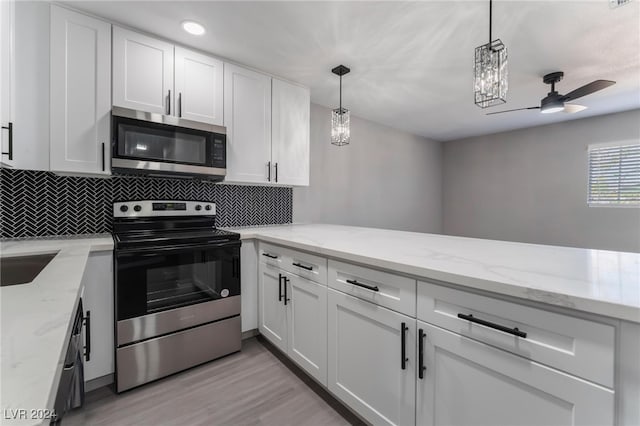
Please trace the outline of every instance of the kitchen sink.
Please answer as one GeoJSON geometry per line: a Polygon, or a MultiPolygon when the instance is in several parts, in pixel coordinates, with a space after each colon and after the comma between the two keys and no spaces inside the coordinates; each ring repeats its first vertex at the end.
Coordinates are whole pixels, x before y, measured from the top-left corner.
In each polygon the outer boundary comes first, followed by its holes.
{"type": "Polygon", "coordinates": [[[33,281],[38,275],[50,262],[58,253],[52,253],[36,255],[9,257],[0,258],[0,283],[1,287],[28,283],[33,281]]]}

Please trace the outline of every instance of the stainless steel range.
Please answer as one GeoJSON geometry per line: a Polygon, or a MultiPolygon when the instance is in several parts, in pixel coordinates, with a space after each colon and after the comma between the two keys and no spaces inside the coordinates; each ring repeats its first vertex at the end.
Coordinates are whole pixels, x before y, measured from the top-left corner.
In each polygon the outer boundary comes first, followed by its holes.
{"type": "Polygon", "coordinates": [[[146,201],[114,202],[116,357],[116,390],[120,392],[240,350],[241,344],[240,299],[240,245],[239,234],[215,229],[215,204],[206,202],[182,201],[146,201]]]}

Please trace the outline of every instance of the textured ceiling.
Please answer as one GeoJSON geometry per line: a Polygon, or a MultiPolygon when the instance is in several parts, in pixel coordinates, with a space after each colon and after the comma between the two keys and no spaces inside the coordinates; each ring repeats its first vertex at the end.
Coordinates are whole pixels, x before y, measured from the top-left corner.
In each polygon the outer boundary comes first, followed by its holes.
{"type": "Polygon", "coordinates": [[[157,2],[99,1],[66,2],[71,6],[301,83],[310,87],[312,102],[336,108],[338,100],[338,79],[329,70],[342,62],[353,70],[344,78],[343,104],[355,115],[437,140],[448,140],[640,108],[640,2],[636,0],[611,10],[608,0],[572,1],[494,1],[494,35],[507,45],[509,58],[509,93],[506,105],[482,110],[473,104],[472,69],[474,47],[488,42],[488,1],[358,2],[206,2],[166,1],[157,2]],[[566,93],[595,79],[617,80],[616,85],[575,102],[590,107],[578,114],[541,114],[537,111],[525,111],[486,117],[485,112],[537,105],[549,89],[541,80],[542,75],[557,70],[565,71],[565,79],[556,86],[560,93],[566,93]],[[206,27],[207,33],[199,38],[182,32],[180,21],[194,19],[206,27]]]}

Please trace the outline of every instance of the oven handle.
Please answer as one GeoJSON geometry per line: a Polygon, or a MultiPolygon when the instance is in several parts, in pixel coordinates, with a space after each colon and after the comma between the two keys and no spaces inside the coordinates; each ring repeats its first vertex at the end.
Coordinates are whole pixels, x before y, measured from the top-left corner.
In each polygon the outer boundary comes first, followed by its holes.
{"type": "Polygon", "coordinates": [[[196,249],[213,249],[233,247],[241,247],[241,241],[237,240],[222,243],[212,244],[200,244],[191,246],[187,245],[167,246],[160,246],[126,249],[116,249],[116,254],[118,257],[122,256],[126,257],[133,256],[140,254],[143,256],[151,256],[167,252],[180,251],[192,251],[196,249]]]}

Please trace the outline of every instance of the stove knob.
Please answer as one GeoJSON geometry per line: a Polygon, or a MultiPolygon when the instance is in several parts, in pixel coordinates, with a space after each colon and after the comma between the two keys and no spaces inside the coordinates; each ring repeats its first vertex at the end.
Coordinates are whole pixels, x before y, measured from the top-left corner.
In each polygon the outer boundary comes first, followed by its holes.
{"type": "Polygon", "coordinates": [[[211,205],[206,205],[205,208],[208,212],[209,211],[212,209],[211,205]]]}
{"type": "Polygon", "coordinates": [[[198,204],[198,205],[195,206],[195,208],[198,212],[199,211],[202,209],[202,206],[198,204]]]}
{"type": "Polygon", "coordinates": [[[128,210],[128,206],[126,205],[121,205],[120,207],[120,211],[123,212],[127,212],[128,210]]]}
{"type": "Polygon", "coordinates": [[[136,212],[140,212],[142,208],[141,207],[140,205],[135,205],[134,207],[134,211],[136,212]]]}

